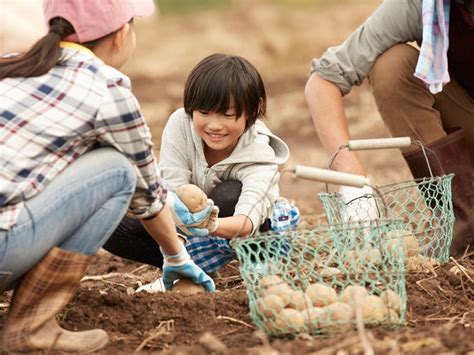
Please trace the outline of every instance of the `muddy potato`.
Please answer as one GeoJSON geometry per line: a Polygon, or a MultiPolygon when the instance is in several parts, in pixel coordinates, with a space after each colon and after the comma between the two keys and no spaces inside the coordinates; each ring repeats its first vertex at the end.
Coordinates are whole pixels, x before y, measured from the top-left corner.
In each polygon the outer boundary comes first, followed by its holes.
{"type": "Polygon", "coordinates": [[[360,261],[365,264],[374,265],[380,265],[382,262],[382,256],[379,250],[374,248],[370,248],[360,251],[359,256],[358,256],[360,261]]]}
{"type": "Polygon", "coordinates": [[[305,292],[311,301],[313,306],[322,307],[328,305],[337,301],[337,294],[335,290],[328,286],[320,283],[319,283],[309,285],[305,292]]]}
{"type": "Polygon", "coordinates": [[[352,320],[354,316],[353,308],[349,304],[341,302],[336,302],[322,308],[323,313],[322,314],[321,319],[326,322],[346,322],[352,320]]]}
{"type": "Polygon", "coordinates": [[[393,324],[398,324],[400,320],[400,318],[398,314],[394,310],[390,309],[387,308],[385,313],[384,320],[386,323],[393,324]]]}
{"type": "Polygon", "coordinates": [[[398,313],[400,313],[400,309],[402,308],[402,301],[399,295],[394,292],[394,291],[390,289],[387,289],[381,293],[380,298],[388,308],[393,310],[398,313]]]}
{"type": "Polygon", "coordinates": [[[381,298],[374,295],[370,295],[365,298],[365,302],[360,305],[361,310],[362,314],[363,320],[367,322],[381,322],[384,320],[386,313],[386,307],[381,298]]]}
{"type": "Polygon", "coordinates": [[[351,305],[355,303],[353,302],[360,304],[364,302],[366,297],[368,296],[368,293],[365,287],[358,285],[349,285],[341,292],[340,297],[340,301],[351,305]]]}
{"type": "Polygon", "coordinates": [[[205,293],[205,288],[201,285],[194,283],[193,281],[189,279],[184,278],[179,280],[173,285],[172,292],[175,292],[185,294],[190,294],[205,293]]]}
{"type": "Polygon", "coordinates": [[[267,275],[263,277],[260,282],[260,287],[265,288],[267,288],[271,286],[278,286],[286,283],[280,276],[276,275],[267,275]]]}
{"type": "Polygon", "coordinates": [[[284,308],[276,318],[274,323],[276,328],[281,331],[295,332],[299,332],[304,330],[305,324],[305,318],[303,312],[290,308],[284,308]]]}
{"type": "Polygon", "coordinates": [[[193,184],[186,184],[182,185],[176,189],[176,194],[179,198],[188,208],[190,212],[194,213],[202,210],[206,207],[207,203],[207,195],[197,186],[193,184]]]}
{"type": "Polygon", "coordinates": [[[313,305],[311,300],[304,292],[300,291],[295,291],[291,290],[289,298],[289,302],[287,306],[288,308],[292,308],[300,311],[309,308],[311,308],[313,305]]]}
{"type": "Polygon", "coordinates": [[[312,307],[302,311],[302,313],[305,319],[305,323],[308,327],[312,328],[321,326],[321,318],[324,313],[323,308],[321,307],[312,307]]]}
{"type": "Polygon", "coordinates": [[[284,309],[285,305],[283,300],[280,296],[271,294],[264,297],[257,299],[256,303],[259,313],[263,315],[268,318],[273,317],[284,309]]]}
{"type": "Polygon", "coordinates": [[[405,254],[407,257],[418,255],[420,246],[418,241],[413,235],[409,234],[404,237],[404,248],[405,254]]]}
{"type": "Polygon", "coordinates": [[[336,276],[342,274],[341,270],[337,269],[339,268],[329,267],[327,267],[320,270],[319,275],[322,277],[329,277],[336,276]]]}

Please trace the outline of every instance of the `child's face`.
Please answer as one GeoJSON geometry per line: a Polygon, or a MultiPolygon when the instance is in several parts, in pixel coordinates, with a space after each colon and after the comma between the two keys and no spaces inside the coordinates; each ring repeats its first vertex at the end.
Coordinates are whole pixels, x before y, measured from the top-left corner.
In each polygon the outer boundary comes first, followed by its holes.
{"type": "Polygon", "coordinates": [[[230,155],[237,144],[240,137],[244,132],[246,127],[247,115],[243,114],[237,119],[233,103],[231,101],[231,105],[225,114],[213,112],[193,111],[193,123],[197,132],[204,142],[206,147],[206,153],[210,153],[215,158],[219,161],[225,159],[230,155]]]}

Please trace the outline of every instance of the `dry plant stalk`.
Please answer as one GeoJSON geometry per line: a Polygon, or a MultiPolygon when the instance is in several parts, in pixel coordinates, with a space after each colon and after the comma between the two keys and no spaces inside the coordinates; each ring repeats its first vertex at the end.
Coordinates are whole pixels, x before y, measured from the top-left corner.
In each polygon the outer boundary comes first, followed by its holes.
{"type": "Polygon", "coordinates": [[[138,353],[145,347],[147,343],[157,338],[162,335],[169,333],[174,330],[174,320],[172,319],[173,320],[164,321],[160,322],[158,326],[150,336],[143,340],[141,344],[134,350],[134,353],[138,353]]]}

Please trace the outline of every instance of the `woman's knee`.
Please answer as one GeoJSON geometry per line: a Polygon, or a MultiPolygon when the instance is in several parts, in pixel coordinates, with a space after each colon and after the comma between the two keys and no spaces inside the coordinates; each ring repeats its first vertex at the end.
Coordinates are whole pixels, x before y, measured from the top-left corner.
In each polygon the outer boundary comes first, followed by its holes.
{"type": "Polygon", "coordinates": [[[95,161],[93,162],[99,166],[101,170],[108,170],[113,172],[117,174],[122,177],[121,183],[123,189],[131,193],[135,192],[136,182],[137,179],[134,165],[127,159],[125,155],[116,150],[112,148],[99,148],[87,154],[94,154],[90,157],[95,161]]]}
{"type": "Polygon", "coordinates": [[[414,76],[415,69],[419,54],[418,50],[412,46],[407,44],[399,44],[392,47],[378,57],[368,76],[375,98],[384,98],[388,97],[392,98],[403,91],[404,87],[414,80],[418,80],[414,76]]]}

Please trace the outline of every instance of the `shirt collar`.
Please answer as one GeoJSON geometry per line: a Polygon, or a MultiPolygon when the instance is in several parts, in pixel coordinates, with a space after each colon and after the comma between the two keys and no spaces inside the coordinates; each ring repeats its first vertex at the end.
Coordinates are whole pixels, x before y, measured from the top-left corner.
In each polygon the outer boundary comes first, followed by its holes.
{"type": "Polygon", "coordinates": [[[77,50],[90,55],[94,57],[96,57],[96,55],[89,49],[84,46],[74,42],[66,41],[60,41],[59,46],[62,48],[68,48],[77,50]]]}

